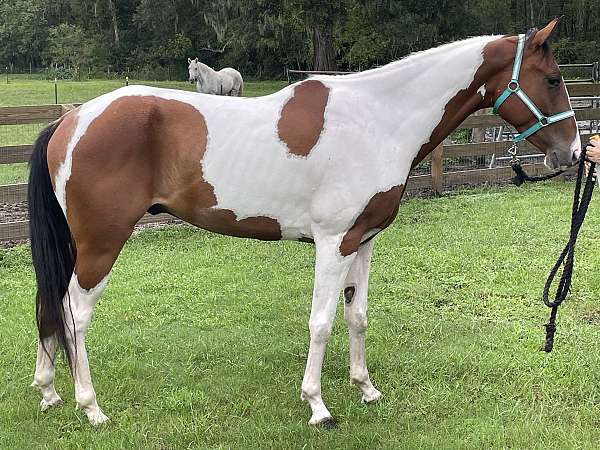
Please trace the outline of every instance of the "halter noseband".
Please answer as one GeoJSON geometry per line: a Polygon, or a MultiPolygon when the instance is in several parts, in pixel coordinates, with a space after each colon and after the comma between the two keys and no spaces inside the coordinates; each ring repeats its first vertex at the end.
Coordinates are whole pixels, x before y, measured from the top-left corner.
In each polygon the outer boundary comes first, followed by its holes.
{"type": "Polygon", "coordinates": [[[534,115],[537,119],[537,122],[526,130],[513,138],[515,144],[524,140],[537,132],[544,127],[575,116],[575,112],[571,110],[556,114],[549,117],[546,117],[520,87],[519,81],[519,77],[523,56],[525,46],[526,36],[522,33],[518,38],[518,42],[511,80],[509,82],[507,87],[500,97],[495,102],[493,112],[498,115],[499,109],[502,105],[512,94],[516,94],[534,115]]]}

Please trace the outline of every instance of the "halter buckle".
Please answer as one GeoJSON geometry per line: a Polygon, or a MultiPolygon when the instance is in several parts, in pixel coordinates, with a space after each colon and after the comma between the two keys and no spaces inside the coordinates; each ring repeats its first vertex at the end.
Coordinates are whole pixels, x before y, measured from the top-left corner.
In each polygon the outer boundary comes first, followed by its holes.
{"type": "Polygon", "coordinates": [[[539,122],[542,127],[549,125],[549,122],[548,118],[544,116],[539,119],[539,122]]]}
{"type": "Polygon", "coordinates": [[[518,80],[514,79],[508,83],[507,88],[511,93],[515,93],[520,89],[520,85],[518,80]]]}

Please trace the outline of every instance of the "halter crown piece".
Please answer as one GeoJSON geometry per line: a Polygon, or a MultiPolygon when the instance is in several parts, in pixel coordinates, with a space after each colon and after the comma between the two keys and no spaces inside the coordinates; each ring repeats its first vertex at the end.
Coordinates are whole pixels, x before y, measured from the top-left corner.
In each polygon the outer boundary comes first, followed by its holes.
{"type": "Polygon", "coordinates": [[[537,132],[541,129],[547,126],[575,116],[575,112],[571,110],[556,114],[549,117],[545,116],[521,88],[519,82],[519,76],[525,47],[526,35],[519,35],[512,75],[507,87],[500,97],[495,102],[493,112],[498,115],[499,109],[506,100],[513,94],[517,95],[533,114],[537,117],[537,122],[526,130],[512,138],[515,144],[524,140],[537,132]]]}

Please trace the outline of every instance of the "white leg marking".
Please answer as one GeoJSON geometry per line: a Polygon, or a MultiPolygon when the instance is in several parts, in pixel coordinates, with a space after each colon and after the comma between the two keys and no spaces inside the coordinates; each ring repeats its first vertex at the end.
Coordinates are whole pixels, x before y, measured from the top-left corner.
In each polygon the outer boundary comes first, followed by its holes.
{"type": "Polygon", "coordinates": [[[370,379],[366,364],[365,349],[365,334],[367,327],[367,299],[370,263],[373,249],[374,239],[361,246],[346,278],[345,287],[345,303],[344,316],[348,326],[350,351],[350,379],[352,383],[359,387],[362,392],[362,402],[367,403],[379,400],[382,395],[373,385],[370,379]],[[347,294],[346,289],[350,290],[347,294]]]}
{"type": "Polygon", "coordinates": [[[55,372],[54,361],[57,345],[56,338],[53,336],[44,340],[45,351],[41,342],[38,342],[37,358],[36,363],[36,368],[33,381],[31,386],[39,388],[42,395],[42,399],[40,403],[40,409],[43,412],[53,406],[63,404],[62,400],[55,390],[54,385],[55,372]]]}
{"type": "Polygon", "coordinates": [[[356,255],[342,257],[339,253],[339,246],[342,236],[315,238],[316,250],[315,276],[312,305],[309,323],[310,335],[310,344],[302,388],[301,398],[309,403],[313,414],[308,424],[314,425],[334,420],[322,400],[321,391],[321,371],[327,343],[330,336],[340,291],[350,266],[356,255]]]}
{"type": "Polygon", "coordinates": [[[108,420],[99,407],[96,399],[96,395],[92,383],[85,345],[85,336],[90,323],[94,306],[107,283],[108,277],[106,277],[94,288],[87,290],[80,287],[75,273],[70,280],[69,291],[70,299],[65,297],[64,304],[67,327],[67,345],[74,356],[76,348],[77,355],[73,362],[73,368],[75,388],[75,396],[77,407],[84,411],[92,425],[100,425],[108,420]],[[73,316],[71,320],[71,311],[73,316]]]}

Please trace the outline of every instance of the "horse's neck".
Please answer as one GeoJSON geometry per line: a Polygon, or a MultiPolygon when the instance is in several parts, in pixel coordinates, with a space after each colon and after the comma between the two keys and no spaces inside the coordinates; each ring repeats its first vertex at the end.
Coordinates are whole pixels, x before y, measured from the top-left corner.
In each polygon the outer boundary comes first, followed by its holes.
{"type": "Polygon", "coordinates": [[[202,84],[205,84],[210,82],[216,77],[216,73],[212,68],[207,65],[202,63],[198,63],[199,70],[201,81],[202,79],[202,84]]]}
{"type": "Polygon", "coordinates": [[[483,51],[487,44],[501,38],[488,36],[475,38],[453,43],[411,56],[401,61],[387,65],[381,68],[342,78],[338,82],[353,84],[352,89],[368,95],[376,106],[373,110],[388,135],[398,142],[406,142],[407,136],[411,136],[412,147],[421,159],[431,151],[449,135],[464,119],[477,110],[488,106],[485,97],[485,82],[495,72],[494,68],[485,67],[483,51]]]}

